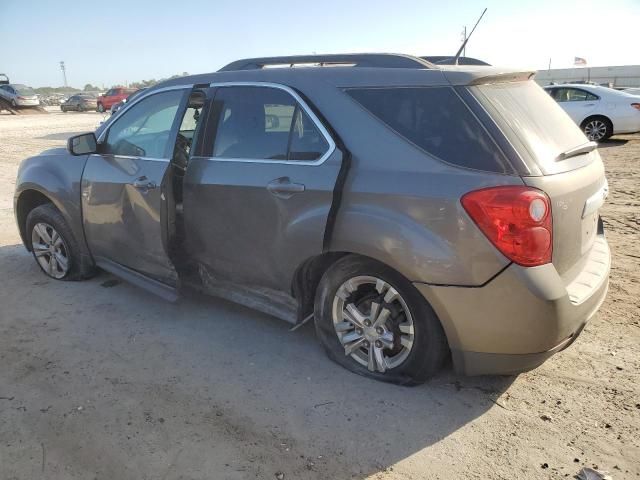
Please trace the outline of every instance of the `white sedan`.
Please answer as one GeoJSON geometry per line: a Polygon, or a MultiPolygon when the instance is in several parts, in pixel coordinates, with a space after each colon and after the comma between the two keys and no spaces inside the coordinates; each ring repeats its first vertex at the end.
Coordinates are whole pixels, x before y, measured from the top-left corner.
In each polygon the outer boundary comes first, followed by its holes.
{"type": "Polygon", "coordinates": [[[580,84],[563,84],[543,87],[559,104],[565,111],[581,128],[589,140],[596,141],[605,140],[614,134],[633,133],[640,131],[640,96],[630,94],[605,87],[580,84]]]}

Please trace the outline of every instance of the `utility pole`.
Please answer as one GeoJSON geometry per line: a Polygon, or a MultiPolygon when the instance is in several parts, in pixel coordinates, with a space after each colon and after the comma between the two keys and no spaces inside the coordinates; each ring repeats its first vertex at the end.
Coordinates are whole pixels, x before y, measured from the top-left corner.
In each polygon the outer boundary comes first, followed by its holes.
{"type": "Polygon", "coordinates": [[[66,73],[65,65],[64,61],[60,61],[59,64],[60,64],[60,68],[62,72],[64,81],[64,87],[68,87],[66,73]]]}

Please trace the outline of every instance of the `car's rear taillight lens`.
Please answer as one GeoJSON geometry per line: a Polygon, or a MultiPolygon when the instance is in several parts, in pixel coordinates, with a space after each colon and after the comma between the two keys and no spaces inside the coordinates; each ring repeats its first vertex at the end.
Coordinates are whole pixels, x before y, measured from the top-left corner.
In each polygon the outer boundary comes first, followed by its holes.
{"type": "Polygon", "coordinates": [[[514,262],[524,266],[535,266],[550,263],[552,256],[552,223],[551,206],[548,196],[542,191],[523,186],[498,186],[470,192],[462,197],[461,202],[464,208],[480,229],[501,253],[514,262]]]}
{"type": "Polygon", "coordinates": [[[631,106],[637,110],[640,110],[640,103],[632,103],[631,106]]]}

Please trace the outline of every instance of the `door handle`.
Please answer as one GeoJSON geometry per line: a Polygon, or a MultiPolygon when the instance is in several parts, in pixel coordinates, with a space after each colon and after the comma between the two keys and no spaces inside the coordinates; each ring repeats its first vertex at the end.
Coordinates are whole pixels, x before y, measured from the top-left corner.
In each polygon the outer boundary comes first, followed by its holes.
{"type": "Polygon", "coordinates": [[[157,186],[155,182],[151,181],[145,176],[141,176],[131,184],[135,187],[134,188],[145,191],[152,189],[155,189],[157,186]]]}
{"type": "Polygon", "coordinates": [[[272,181],[268,183],[267,190],[275,196],[282,198],[289,198],[297,193],[301,193],[305,191],[305,185],[303,184],[291,182],[290,177],[282,177],[272,181]]]}

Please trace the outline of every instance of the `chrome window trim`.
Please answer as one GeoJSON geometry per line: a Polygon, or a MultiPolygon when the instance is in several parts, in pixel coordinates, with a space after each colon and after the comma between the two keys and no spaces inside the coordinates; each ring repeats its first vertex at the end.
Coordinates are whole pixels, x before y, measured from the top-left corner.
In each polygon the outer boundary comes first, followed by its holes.
{"type": "Polygon", "coordinates": [[[109,154],[99,154],[91,154],[90,156],[108,157],[113,158],[119,158],[129,160],[139,160],[152,161],[159,162],[170,163],[170,159],[159,158],[155,157],[135,156],[123,155],[113,154],[107,153],[109,154]]]}
{"type": "Polygon", "coordinates": [[[213,161],[225,162],[254,163],[282,164],[289,165],[303,165],[318,166],[325,162],[335,151],[337,147],[332,137],[319,119],[312,110],[300,96],[291,87],[281,84],[269,82],[231,82],[214,82],[209,85],[212,88],[239,87],[257,87],[272,88],[282,90],[288,93],[302,108],[323,136],[329,147],[325,153],[318,159],[313,161],[303,160],[254,159],[218,157],[198,157],[213,161]]]}
{"type": "Polygon", "coordinates": [[[180,85],[175,85],[147,91],[141,94],[131,103],[127,103],[116,112],[116,117],[109,117],[114,119],[101,133],[97,140],[98,143],[103,143],[108,132],[112,127],[115,122],[131,108],[142,100],[155,94],[156,94],[168,91],[193,88],[194,84],[182,84],[180,85]]]}

